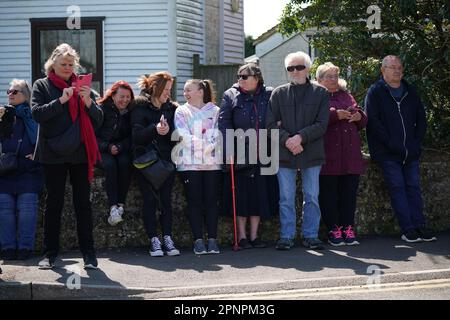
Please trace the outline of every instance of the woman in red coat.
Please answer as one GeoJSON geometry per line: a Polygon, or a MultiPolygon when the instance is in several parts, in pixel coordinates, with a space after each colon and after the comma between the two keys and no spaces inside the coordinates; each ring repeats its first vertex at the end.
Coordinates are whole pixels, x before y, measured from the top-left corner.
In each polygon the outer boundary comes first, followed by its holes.
{"type": "Polygon", "coordinates": [[[319,201],[322,217],[329,231],[329,243],[334,246],[349,245],[358,245],[354,228],[354,221],[356,205],[356,197],[359,181],[359,177],[364,171],[364,164],[361,152],[361,140],[358,132],[367,125],[367,117],[350,93],[346,89],[346,83],[343,79],[339,79],[339,68],[329,62],[318,67],[316,74],[317,81],[330,92],[330,116],[327,131],[325,135],[324,142],[326,157],[326,162],[322,168],[320,176],[320,186],[319,201]]]}

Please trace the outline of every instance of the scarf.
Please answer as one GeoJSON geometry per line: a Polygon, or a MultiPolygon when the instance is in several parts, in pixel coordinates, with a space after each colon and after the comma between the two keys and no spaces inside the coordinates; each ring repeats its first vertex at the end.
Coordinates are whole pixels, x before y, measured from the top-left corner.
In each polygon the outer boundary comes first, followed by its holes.
{"type": "MultiPolygon", "coordinates": [[[[69,109],[72,121],[75,122],[75,121],[79,112],[80,116],[80,122],[79,120],[80,128],[81,142],[84,144],[86,151],[88,163],[88,180],[91,184],[94,173],[94,165],[99,161],[101,161],[101,156],[98,148],[97,141],[93,127],[88,114],[87,113],[83,99],[78,99],[78,93],[74,87],[74,92],[69,101],[69,109]]],[[[63,80],[52,71],[49,75],[49,79],[55,86],[61,90],[71,87],[63,80]]],[[[70,80],[71,86],[77,80],[77,76],[73,73],[70,80]]]]}
{"type": "Polygon", "coordinates": [[[16,106],[15,107],[15,112],[16,116],[22,119],[24,123],[26,131],[27,134],[31,142],[31,144],[35,145],[36,144],[37,136],[37,130],[38,126],[36,122],[32,119],[31,110],[28,103],[23,103],[16,106]]]}

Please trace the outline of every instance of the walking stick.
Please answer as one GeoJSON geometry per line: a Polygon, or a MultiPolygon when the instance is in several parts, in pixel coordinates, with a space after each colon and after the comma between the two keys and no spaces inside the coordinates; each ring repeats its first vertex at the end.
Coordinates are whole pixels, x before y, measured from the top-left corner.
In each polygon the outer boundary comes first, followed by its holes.
{"type": "Polygon", "coordinates": [[[233,214],[234,234],[233,252],[234,251],[238,251],[239,249],[238,243],[237,240],[237,233],[236,214],[236,209],[235,190],[234,171],[234,167],[233,156],[230,157],[231,163],[230,161],[231,168],[231,172],[230,170],[231,176],[231,184],[232,196],[233,214]]]}

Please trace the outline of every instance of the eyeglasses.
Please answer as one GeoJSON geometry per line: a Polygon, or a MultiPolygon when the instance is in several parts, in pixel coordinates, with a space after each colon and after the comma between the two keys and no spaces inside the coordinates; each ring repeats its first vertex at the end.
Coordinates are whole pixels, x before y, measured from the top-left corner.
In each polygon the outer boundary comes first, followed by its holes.
{"type": "Polygon", "coordinates": [[[286,68],[288,72],[293,72],[294,70],[301,71],[307,68],[306,67],[305,65],[296,65],[294,66],[289,66],[286,68]]]}
{"type": "Polygon", "coordinates": [[[238,74],[237,77],[238,80],[246,80],[250,77],[254,75],[242,75],[238,74]]]}
{"type": "Polygon", "coordinates": [[[394,70],[399,71],[403,71],[403,67],[401,66],[385,66],[385,68],[394,70]]]}
{"type": "Polygon", "coordinates": [[[324,78],[330,80],[334,79],[338,79],[340,77],[337,75],[328,75],[324,76],[324,78]]]}
{"type": "Polygon", "coordinates": [[[8,89],[6,92],[7,92],[7,96],[8,95],[10,94],[15,95],[20,92],[20,93],[23,91],[15,89],[13,90],[8,89]]]}

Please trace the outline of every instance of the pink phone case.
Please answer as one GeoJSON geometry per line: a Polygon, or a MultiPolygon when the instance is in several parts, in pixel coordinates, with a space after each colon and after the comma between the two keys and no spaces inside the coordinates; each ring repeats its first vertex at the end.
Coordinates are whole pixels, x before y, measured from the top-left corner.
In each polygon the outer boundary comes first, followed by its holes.
{"type": "Polygon", "coordinates": [[[79,91],[82,86],[86,86],[91,87],[92,79],[92,73],[85,75],[80,75],[79,74],[78,79],[76,82],[76,89],[79,91]]]}

